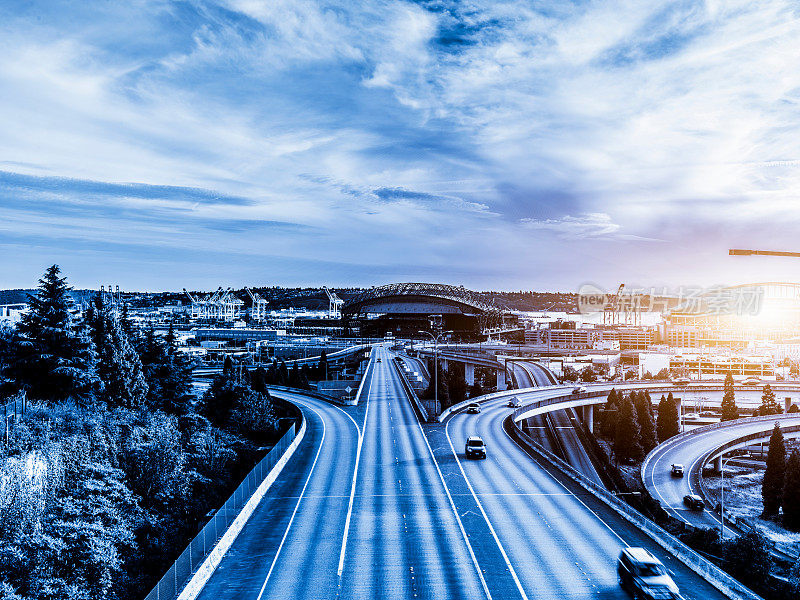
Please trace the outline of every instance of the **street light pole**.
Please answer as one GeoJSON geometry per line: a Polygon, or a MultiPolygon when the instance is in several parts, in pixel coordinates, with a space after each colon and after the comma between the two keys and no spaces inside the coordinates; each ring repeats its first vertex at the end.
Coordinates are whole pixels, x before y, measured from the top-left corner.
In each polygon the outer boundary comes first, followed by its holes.
{"type": "Polygon", "coordinates": [[[724,480],[725,466],[729,460],[737,457],[735,456],[731,456],[724,460],[724,454],[721,463],[721,476],[720,499],[720,541],[724,540],[725,525],[724,524],[724,480]]]}
{"type": "Polygon", "coordinates": [[[434,410],[438,412],[439,407],[438,394],[438,343],[440,338],[446,334],[452,333],[452,331],[444,331],[434,337],[434,334],[430,332],[420,330],[419,333],[430,336],[434,343],[434,392],[435,396],[434,400],[435,404],[434,410]]]}

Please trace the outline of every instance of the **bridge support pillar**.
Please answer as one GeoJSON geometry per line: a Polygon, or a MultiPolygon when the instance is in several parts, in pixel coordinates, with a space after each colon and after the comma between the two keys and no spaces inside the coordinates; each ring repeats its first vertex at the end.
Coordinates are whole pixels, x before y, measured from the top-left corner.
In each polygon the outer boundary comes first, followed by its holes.
{"type": "Polygon", "coordinates": [[[594,410],[594,405],[584,405],[582,408],[582,415],[584,423],[590,432],[593,433],[593,424],[594,418],[593,414],[594,410]]]}
{"type": "Polygon", "coordinates": [[[504,369],[497,369],[497,389],[498,391],[507,389],[506,373],[504,369]]]}
{"type": "Polygon", "coordinates": [[[447,359],[439,358],[439,364],[441,367],[443,371],[447,372],[449,367],[447,359]]]}
{"type": "Polygon", "coordinates": [[[792,397],[785,397],[785,401],[784,413],[788,413],[792,403],[791,398],[792,397]]]}
{"type": "Polygon", "coordinates": [[[713,463],[713,467],[716,472],[721,473],[722,469],[722,456],[719,456],[715,458],[713,463]]]}
{"type": "Polygon", "coordinates": [[[464,371],[465,373],[465,379],[468,386],[473,386],[475,382],[475,365],[470,364],[466,362],[464,371]]]}

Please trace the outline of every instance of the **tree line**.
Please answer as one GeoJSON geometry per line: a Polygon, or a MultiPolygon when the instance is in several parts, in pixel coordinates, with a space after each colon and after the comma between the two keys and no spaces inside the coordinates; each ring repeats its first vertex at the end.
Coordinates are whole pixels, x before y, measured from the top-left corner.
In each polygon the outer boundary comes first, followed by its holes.
{"type": "Polygon", "coordinates": [[[662,395],[655,414],[649,392],[643,391],[633,391],[627,394],[612,389],[598,415],[598,432],[602,437],[611,440],[615,459],[619,462],[626,462],[643,459],[656,445],[679,433],[679,407],[671,392],[668,396],[662,395]]]}
{"type": "Polygon", "coordinates": [[[30,301],[30,308],[15,328],[0,329],[0,395],[25,392],[30,400],[27,413],[11,430],[8,441],[0,447],[0,600],[125,600],[143,597],[196,532],[208,511],[219,506],[257,460],[264,442],[275,438],[280,411],[264,386],[270,371],[244,376],[230,362],[199,400],[193,392],[190,361],[178,350],[173,328],[162,337],[151,327],[138,328],[124,309],[120,315],[98,295],[82,317],[73,303],[67,281],[56,264],[46,271],[30,301]]]}

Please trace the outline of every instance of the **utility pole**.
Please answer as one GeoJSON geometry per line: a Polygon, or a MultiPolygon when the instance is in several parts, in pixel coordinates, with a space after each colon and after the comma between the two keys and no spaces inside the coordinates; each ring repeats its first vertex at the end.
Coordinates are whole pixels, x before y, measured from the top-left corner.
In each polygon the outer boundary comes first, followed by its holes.
{"type": "Polygon", "coordinates": [[[434,392],[435,396],[434,401],[435,405],[433,409],[439,413],[438,388],[438,346],[439,340],[442,336],[453,333],[450,331],[443,331],[437,335],[429,332],[420,330],[419,333],[430,336],[434,343],[434,357],[435,361],[434,366],[434,392]]]}

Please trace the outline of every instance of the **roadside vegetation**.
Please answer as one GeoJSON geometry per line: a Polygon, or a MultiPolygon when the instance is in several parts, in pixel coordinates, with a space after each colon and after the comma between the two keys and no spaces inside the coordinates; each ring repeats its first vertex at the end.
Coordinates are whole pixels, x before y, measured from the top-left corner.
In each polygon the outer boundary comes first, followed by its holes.
{"type": "Polygon", "coordinates": [[[299,372],[294,378],[278,365],[257,371],[253,378],[230,362],[199,400],[192,392],[191,364],[177,349],[173,330],[161,337],[151,328],[139,329],[123,314],[119,315],[98,296],[80,318],[58,266],[48,268],[31,299],[31,309],[15,329],[0,330],[0,397],[26,393],[29,408],[0,446],[0,600],[122,600],[143,598],[216,507],[224,500],[277,436],[281,409],[271,398],[265,384],[272,379],[302,383],[299,372]]]}

